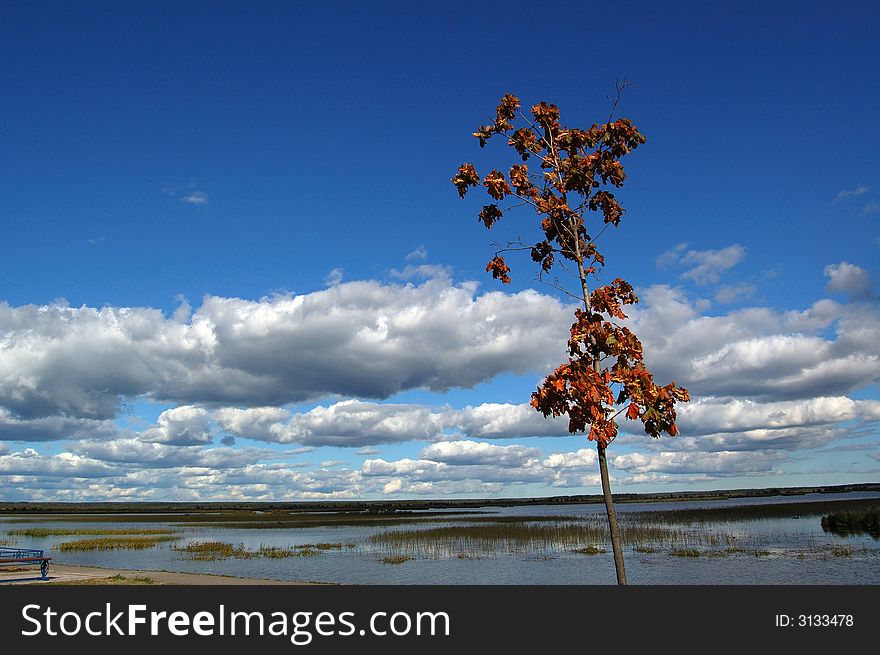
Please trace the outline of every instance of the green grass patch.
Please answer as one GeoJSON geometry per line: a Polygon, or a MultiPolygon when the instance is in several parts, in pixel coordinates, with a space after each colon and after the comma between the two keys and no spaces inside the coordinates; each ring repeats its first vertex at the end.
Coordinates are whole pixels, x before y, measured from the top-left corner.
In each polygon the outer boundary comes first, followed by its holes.
{"type": "Polygon", "coordinates": [[[382,558],[381,562],[385,564],[401,564],[405,562],[413,560],[415,558],[411,557],[402,555],[394,555],[382,558]]]}
{"type": "Polygon", "coordinates": [[[152,548],[160,543],[174,540],[178,537],[170,536],[142,536],[138,537],[108,537],[61,542],[57,547],[59,551],[76,551],[130,549],[139,550],[152,548]]]}
{"type": "Polygon", "coordinates": [[[607,553],[607,550],[597,547],[593,545],[589,545],[584,547],[576,549],[572,552],[579,554],[586,555],[592,555],[603,554],[607,553]]]}
{"type": "Polygon", "coordinates": [[[690,548],[673,548],[669,554],[675,557],[684,557],[695,558],[700,557],[702,553],[699,550],[690,548]]]}

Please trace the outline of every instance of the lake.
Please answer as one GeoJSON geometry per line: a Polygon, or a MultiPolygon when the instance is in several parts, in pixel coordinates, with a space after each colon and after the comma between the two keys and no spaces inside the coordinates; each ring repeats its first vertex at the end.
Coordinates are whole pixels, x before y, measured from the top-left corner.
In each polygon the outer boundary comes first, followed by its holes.
{"type": "MultiPolygon", "coordinates": [[[[485,508],[447,513],[426,511],[407,513],[385,525],[333,524],[332,515],[312,513],[308,527],[267,524],[259,512],[250,512],[255,526],[223,525],[220,515],[55,515],[51,516],[7,515],[0,517],[1,545],[43,549],[57,563],[137,570],[161,570],[219,574],[255,578],[289,579],[358,584],[614,584],[616,580],[611,553],[600,532],[604,529],[604,506],[597,504],[556,504],[485,508]],[[61,543],[90,538],[87,531],[170,530],[172,539],[141,550],[61,550],[61,543]],[[252,555],[200,560],[182,549],[204,542],[223,542],[252,555]],[[26,536],[9,533],[36,528],[78,532],[74,535],[26,536]],[[258,556],[261,547],[266,554],[286,552],[290,556],[258,556]],[[312,525],[327,516],[330,525],[312,525]]],[[[625,555],[630,584],[880,584],[880,540],[869,534],[838,535],[823,531],[821,519],[832,503],[835,510],[880,502],[880,493],[851,493],[650,503],[619,503],[617,509],[627,540],[625,555]]]]}

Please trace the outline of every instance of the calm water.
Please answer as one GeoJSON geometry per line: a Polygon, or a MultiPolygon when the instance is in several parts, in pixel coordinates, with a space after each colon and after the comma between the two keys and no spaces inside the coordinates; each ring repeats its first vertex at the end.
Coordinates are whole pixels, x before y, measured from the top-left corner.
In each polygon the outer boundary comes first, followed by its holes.
{"type": "MultiPolygon", "coordinates": [[[[38,527],[63,528],[169,528],[169,523],[160,519],[153,523],[102,522],[97,516],[95,522],[44,521],[15,522],[0,518],[0,544],[43,549],[58,563],[133,569],[212,573],[245,577],[307,580],[362,584],[610,584],[616,582],[611,554],[580,555],[563,548],[549,547],[530,552],[460,558],[455,555],[419,558],[399,564],[382,563],[384,556],[398,552],[369,542],[369,537],[384,530],[405,530],[445,525],[441,519],[431,525],[380,527],[351,526],[254,530],[171,525],[181,538],[149,549],[81,552],[59,552],[58,543],[88,537],[84,535],[40,538],[9,536],[7,531],[38,527]],[[290,547],[312,543],[355,544],[354,548],[323,552],[318,556],[280,559],[226,559],[214,561],[195,561],[173,547],[206,540],[243,544],[251,550],[264,546],[290,547]]],[[[704,534],[715,534],[725,543],[763,552],[759,555],[742,553],[721,557],[674,557],[666,545],[651,554],[625,550],[628,578],[637,584],[880,584],[880,542],[867,535],[843,537],[823,532],[818,515],[795,518],[728,521],[672,526],[697,539],[704,534]]],[[[826,495],[618,505],[619,514],[670,509],[871,498],[880,499],[880,494],[855,493],[826,495]]],[[[490,508],[479,512],[508,516],[555,515],[577,517],[603,514],[604,506],[593,504],[490,508]]]]}

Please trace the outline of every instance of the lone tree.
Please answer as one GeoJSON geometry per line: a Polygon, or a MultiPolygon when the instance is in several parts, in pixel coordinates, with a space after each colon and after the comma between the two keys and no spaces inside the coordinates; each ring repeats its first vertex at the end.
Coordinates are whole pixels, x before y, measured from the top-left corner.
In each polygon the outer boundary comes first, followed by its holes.
{"type": "Polygon", "coordinates": [[[520,100],[510,93],[502,98],[493,121],[473,133],[483,148],[496,134],[505,137],[518,158],[506,174],[494,169],[481,178],[471,163],[461,165],[452,181],[463,199],[470,188],[482,185],[495,202],[482,206],[478,218],[489,230],[511,209],[526,206],[538,213],[541,237],[534,245],[514,241],[498,248],[485,270],[508,285],[511,271],[501,254],[516,250],[528,250],[539,269],[536,277],[575,298],[578,304],[568,343],[568,360],[557,367],[531,396],[531,405],[546,417],[568,415],[570,433],[587,433],[588,439],[596,442],[602,489],[608,520],[618,584],[626,584],[621,538],[611,493],[605,449],[618,435],[617,417],[623,412],[628,419],[642,421],[646,433],[658,439],[664,432],[673,437],[677,434],[675,402],[690,400],[687,390],[672,383],[658,386],[644,364],[642,345],[634,333],[617,322],[626,318],[622,307],[638,301],[631,285],[620,278],[590,290],[590,279],[597,279],[605,261],[594,241],[609,225],[618,226],[625,212],[610,189],[622,186],[626,175],[620,160],[646,140],[629,119],[612,120],[625,83],[619,83],[608,121],[585,130],[562,126],[558,107],[541,101],[530,109],[531,118],[520,110],[520,100]],[[559,283],[559,278],[545,279],[558,268],[569,274],[578,287],[572,292],[559,283]],[[537,160],[539,171],[530,171],[527,162],[537,160]],[[502,208],[497,202],[513,199],[512,205],[502,208]]]}

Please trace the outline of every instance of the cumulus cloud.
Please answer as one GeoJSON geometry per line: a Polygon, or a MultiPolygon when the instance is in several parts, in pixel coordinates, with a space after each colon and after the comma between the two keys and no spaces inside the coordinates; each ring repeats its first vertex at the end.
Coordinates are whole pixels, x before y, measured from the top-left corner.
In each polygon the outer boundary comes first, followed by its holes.
{"type": "Polygon", "coordinates": [[[560,436],[568,434],[568,420],[564,418],[545,418],[527,403],[518,404],[498,403],[486,403],[473,407],[469,406],[462,410],[450,413],[449,422],[468,437],[495,439],[536,436],[560,436]]]}
{"type": "Polygon", "coordinates": [[[113,418],[123,397],[141,397],[187,405],[279,405],[337,394],[345,397],[384,398],[403,390],[422,388],[439,391],[455,387],[470,387],[506,372],[520,373],[546,368],[559,356],[570,318],[567,310],[558,300],[530,291],[513,294],[491,292],[477,296],[475,283],[455,285],[446,278],[432,278],[417,285],[350,282],[305,295],[283,295],[256,301],[208,296],[187,322],[165,317],[160,311],[146,308],[72,308],[63,304],[14,307],[0,303],[0,406],[22,419],[57,415],[96,419],[113,418]]]}
{"type": "Polygon", "coordinates": [[[489,464],[508,467],[513,466],[524,466],[537,460],[541,454],[540,449],[514,445],[503,446],[482,442],[476,442],[468,440],[442,442],[430,445],[421,451],[421,457],[432,461],[458,465],[472,465],[489,464]]]}
{"type": "Polygon", "coordinates": [[[283,423],[289,419],[291,412],[279,407],[256,407],[254,408],[222,408],[214,413],[214,417],[220,427],[233,435],[258,440],[284,442],[285,434],[283,423]]]}
{"type": "Polygon", "coordinates": [[[351,399],[328,406],[318,406],[306,412],[295,414],[287,420],[288,412],[274,408],[234,409],[224,409],[218,412],[218,424],[235,435],[266,441],[281,443],[296,443],[312,446],[337,446],[354,447],[419,440],[429,441],[441,438],[446,425],[446,419],[444,410],[434,411],[425,406],[406,404],[384,404],[360,401],[351,399]]]}
{"type": "Polygon", "coordinates": [[[360,494],[360,472],[347,470],[297,471],[286,465],[270,464],[251,464],[231,468],[191,465],[174,466],[130,467],[90,470],[83,463],[69,464],[77,459],[68,454],[46,457],[37,456],[34,463],[10,462],[9,457],[0,457],[0,498],[7,500],[49,501],[53,500],[80,501],[114,500],[197,501],[264,501],[357,498],[360,494]]]}
{"type": "Polygon", "coordinates": [[[763,452],[721,452],[687,452],[628,453],[612,457],[612,466],[627,472],[632,471],[640,474],[649,473],[691,473],[710,474],[714,476],[727,476],[769,472],[773,470],[774,465],[786,459],[783,454],[763,452]]]}
{"type": "Polygon", "coordinates": [[[276,443],[296,443],[314,446],[364,447],[374,445],[412,441],[441,441],[465,438],[500,439],[523,437],[553,437],[567,435],[567,418],[545,418],[527,404],[487,403],[458,410],[448,407],[436,407],[414,404],[380,403],[350,399],[291,415],[286,409],[270,407],[248,408],[222,408],[213,414],[219,426],[232,435],[276,443]]]}
{"type": "Polygon", "coordinates": [[[162,468],[188,466],[226,468],[254,464],[272,455],[271,451],[263,449],[216,447],[206,448],[186,446],[178,446],[154,442],[148,442],[135,438],[121,438],[108,441],[84,441],[76,444],[70,449],[76,454],[107,463],[139,465],[155,468],[162,468]]]}
{"type": "Polygon", "coordinates": [[[867,297],[871,295],[872,289],[872,282],[870,276],[866,270],[858,266],[845,261],[829,265],[824,268],[824,275],[830,279],[827,285],[828,291],[844,293],[856,297],[867,297]]]}
{"type": "Polygon", "coordinates": [[[722,273],[732,268],[745,258],[745,248],[738,243],[719,250],[687,250],[687,243],[680,243],[674,248],[661,254],[657,260],[657,265],[662,268],[676,267],[687,269],[679,276],[684,279],[688,279],[700,285],[717,284],[722,273]]]}
{"type": "Polygon", "coordinates": [[[54,478],[86,478],[107,477],[115,474],[113,467],[104,462],[70,453],[62,453],[56,456],[43,456],[33,449],[28,448],[22,451],[0,456],[0,482],[6,476],[36,476],[54,478]]]}
{"type": "MultiPolygon", "coordinates": [[[[598,483],[595,448],[555,453],[501,440],[569,436],[565,418],[547,420],[525,403],[487,403],[459,408],[381,401],[405,390],[468,387],[508,372],[541,375],[562,359],[572,309],[537,292],[478,294],[474,283],[454,284],[446,270],[413,266],[400,283],[348,282],[306,295],[284,294],[256,301],[208,296],[196,310],[187,307],[170,317],[149,308],[72,308],[62,303],[19,307],[0,304],[0,441],[36,442],[68,439],[67,452],[51,456],[0,445],[0,497],[25,499],[268,499],[368,497],[385,494],[515,494],[518,484],[536,488],[594,488],[598,483]],[[112,421],[127,400],[155,400],[174,404],[139,434],[112,421]],[[350,446],[367,459],[357,471],[324,455],[324,468],[296,457],[314,447],[350,446]],[[375,445],[423,441],[419,454],[399,459],[379,458],[375,445]],[[237,438],[306,446],[296,451],[242,447],[237,438]],[[323,401],[323,405],[298,411],[290,404],[323,401]],[[215,437],[226,447],[209,447],[215,437]]],[[[707,316],[707,304],[675,287],[657,285],[638,290],[642,302],[630,310],[629,324],[643,341],[648,364],[661,384],[673,380],[690,388],[694,400],[678,409],[682,436],[658,442],[638,434],[637,426],[624,423],[626,450],[611,460],[615,484],[703,482],[732,475],[775,475],[795,451],[835,444],[876,433],[880,401],[848,398],[880,380],[880,307],[865,300],[863,269],[843,261],[826,269],[830,290],[848,294],[839,303],[825,298],[804,309],[784,311],[752,306],[707,316]]],[[[679,249],[672,264],[687,258],[687,247],[679,249]]],[[[711,261],[693,259],[685,273],[711,261]]]]}
{"type": "Polygon", "coordinates": [[[143,441],[175,445],[192,445],[210,443],[212,439],[210,420],[208,413],[204,408],[191,406],[180,406],[162,412],[157,421],[158,425],[149,428],[140,434],[143,441]]]}
{"type": "MultiPolygon", "coordinates": [[[[466,442],[458,449],[454,442],[433,445],[423,450],[419,459],[404,459],[389,461],[380,459],[366,460],[360,473],[366,488],[381,489],[383,494],[410,493],[426,493],[438,484],[453,484],[474,486],[499,484],[507,486],[539,483],[555,488],[596,487],[600,484],[595,449],[587,448],[572,452],[553,453],[542,460],[531,452],[505,451],[504,448],[523,448],[519,446],[505,447],[486,443],[466,442]]],[[[637,484],[687,479],[704,481],[738,475],[777,474],[779,465],[787,461],[788,456],[777,451],[755,452],[648,452],[620,453],[609,457],[616,482],[637,484]]]]}
{"type": "Polygon", "coordinates": [[[642,303],[630,311],[630,323],[643,342],[648,366],[654,371],[659,382],[673,380],[689,388],[694,395],[749,397],[761,401],[842,395],[871,384],[880,378],[880,362],[875,345],[880,339],[880,316],[873,306],[848,306],[846,311],[837,311],[841,306],[822,300],[804,312],[776,312],[768,308],[746,308],[715,316],[704,316],[681,289],[658,285],[640,291],[642,303]],[[835,332],[834,337],[818,334],[832,326],[835,332]]]}
{"type": "Polygon", "coordinates": [[[65,439],[110,438],[117,436],[120,432],[116,425],[110,420],[98,420],[57,416],[49,416],[37,418],[25,419],[18,418],[6,409],[0,406],[0,441],[11,441],[38,442],[65,439]]]}
{"type": "Polygon", "coordinates": [[[726,398],[699,398],[680,406],[678,410],[680,426],[684,435],[703,435],[724,432],[741,432],[759,429],[776,429],[834,424],[853,420],[880,421],[880,400],[853,400],[845,396],[813,398],[804,400],[769,402],[761,403],[748,399],[726,398]]]}
{"type": "Polygon", "coordinates": [[[547,457],[543,462],[544,466],[551,469],[594,469],[596,465],[598,457],[595,449],[587,448],[572,452],[560,453],[554,453],[547,457]]]}

